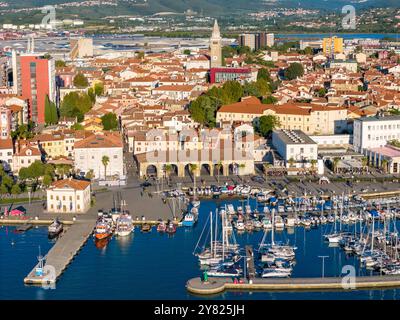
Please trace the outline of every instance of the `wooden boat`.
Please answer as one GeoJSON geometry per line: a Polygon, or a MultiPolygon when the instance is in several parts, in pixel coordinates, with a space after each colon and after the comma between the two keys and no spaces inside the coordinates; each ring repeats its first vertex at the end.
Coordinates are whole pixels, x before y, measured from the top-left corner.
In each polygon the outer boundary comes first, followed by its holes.
{"type": "Polygon", "coordinates": [[[141,231],[143,232],[147,232],[151,231],[151,225],[147,223],[144,223],[141,227],[141,231]]]}

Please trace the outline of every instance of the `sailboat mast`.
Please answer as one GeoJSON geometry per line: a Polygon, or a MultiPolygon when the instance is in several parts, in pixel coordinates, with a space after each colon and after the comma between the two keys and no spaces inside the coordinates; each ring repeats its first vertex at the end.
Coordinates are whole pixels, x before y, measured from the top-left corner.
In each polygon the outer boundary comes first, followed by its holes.
{"type": "Polygon", "coordinates": [[[217,239],[218,217],[218,209],[216,209],[215,226],[215,232],[214,239],[215,237],[214,246],[214,255],[216,258],[217,250],[217,239]]]}
{"type": "Polygon", "coordinates": [[[222,259],[224,262],[225,254],[225,232],[226,234],[225,225],[225,211],[222,211],[222,259]]]}
{"type": "Polygon", "coordinates": [[[274,237],[275,221],[275,209],[272,209],[272,225],[271,240],[271,244],[273,247],[274,243],[274,237]]]}
{"type": "Polygon", "coordinates": [[[212,211],[210,211],[210,243],[211,253],[213,253],[213,222],[212,211]]]}
{"type": "Polygon", "coordinates": [[[374,231],[375,219],[373,216],[372,223],[372,232],[371,247],[371,253],[373,253],[374,245],[374,231]]]}

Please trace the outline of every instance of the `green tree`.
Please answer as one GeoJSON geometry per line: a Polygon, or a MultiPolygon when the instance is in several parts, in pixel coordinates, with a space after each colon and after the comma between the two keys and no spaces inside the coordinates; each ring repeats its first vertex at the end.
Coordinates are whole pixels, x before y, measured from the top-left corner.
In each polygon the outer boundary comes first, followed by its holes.
{"type": "Polygon", "coordinates": [[[191,50],[187,49],[186,48],[183,52],[183,54],[188,55],[192,54],[191,53],[191,50]]]}
{"type": "Polygon", "coordinates": [[[216,112],[218,108],[221,104],[216,98],[210,97],[206,95],[202,95],[192,102],[189,107],[189,110],[193,119],[203,125],[214,127],[216,124],[216,112]]]}
{"type": "Polygon", "coordinates": [[[258,80],[262,79],[268,82],[272,81],[271,80],[271,77],[269,72],[268,69],[264,68],[263,68],[259,70],[257,76],[257,80],[258,80]]]}
{"type": "Polygon", "coordinates": [[[265,116],[261,116],[259,119],[257,130],[262,136],[266,137],[276,128],[280,126],[280,122],[278,117],[273,115],[267,115],[265,116]]]}
{"type": "Polygon", "coordinates": [[[255,86],[257,89],[260,95],[260,96],[264,96],[271,93],[270,85],[269,84],[265,79],[261,78],[262,79],[258,79],[255,83],[255,86]]]}
{"type": "Polygon", "coordinates": [[[80,123],[83,119],[85,113],[92,109],[93,103],[89,95],[85,93],[69,92],[64,98],[61,104],[60,111],[61,116],[77,118],[80,123]]]}
{"type": "Polygon", "coordinates": [[[262,103],[265,104],[274,104],[278,102],[278,99],[271,95],[268,96],[262,100],[262,103]]]}
{"type": "Polygon", "coordinates": [[[320,88],[317,92],[319,97],[325,97],[327,93],[327,90],[324,88],[320,88]]]}
{"type": "Polygon", "coordinates": [[[89,88],[87,93],[90,98],[90,99],[92,102],[94,104],[96,100],[96,96],[95,92],[93,88],[89,88]]]}
{"type": "Polygon", "coordinates": [[[43,183],[43,184],[46,188],[50,186],[52,182],[52,177],[49,175],[44,175],[42,183],[43,183]]]}
{"type": "Polygon", "coordinates": [[[102,159],[102,163],[104,167],[104,174],[106,180],[106,170],[108,165],[110,161],[110,160],[108,156],[103,156],[102,159]]]}
{"type": "Polygon", "coordinates": [[[294,166],[295,161],[293,157],[291,157],[288,161],[290,169],[291,168],[294,166]]]}
{"type": "Polygon", "coordinates": [[[337,173],[338,167],[339,161],[340,163],[340,158],[336,157],[333,159],[333,168],[332,168],[335,173],[337,173]]]}
{"type": "Polygon", "coordinates": [[[245,97],[246,96],[252,96],[259,97],[262,95],[258,87],[255,82],[250,82],[252,83],[246,82],[243,88],[245,97]]]}
{"type": "Polygon", "coordinates": [[[79,123],[75,123],[72,127],[71,125],[71,129],[76,130],[82,130],[85,128],[79,123]]]}
{"type": "Polygon", "coordinates": [[[237,102],[243,97],[244,91],[240,83],[236,81],[227,81],[223,84],[222,89],[226,95],[228,100],[225,104],[230,104],[236,102],[237,102]]]}
{"type": "Polygon", "coordinates": [[[75,87],[80,88],[87,88],[89,85],[89,83],[87,79],[82,73],[78,73],[74,78],[73,83],[75,87]]]}
{"type": "Polygon", "coordinates": [[[96,96],[100,96],[104,94],[104,84],[102,82],[98,82],[96,83],[95,83],[94,87],[94,91],[96,96]]]}
{"type": "Polygon", "coordinates": [[[298,63],[293,63],[285,70],[284,75],[286,79],[291,80],[295,79],[304,75],[304,68],[302,64],[298,63]]]}
{"type": "Polygon", "coordinates": [[[19,195],[22,191],[19,185],[18,184],[14,184],[11,189],[11,194],[14,195],[19,195]]]}
{"type": "Polygon", "coordinates": [[[57,109],[55,103],[50,101],[49,97],[46,94],[45,103],[45,120],[46,124],[50,125],[51,124],[57,124],[58,122],[58,116],[57,109]]]}
{"type": "Polygon", "coordinates": [[[55,63],[55,67],[58,68],[66,67],[66,62],[62,60],[56,60],[55,63]]]}
{"type": "Polygon", "coordinates": [[[108,113],[104,115],[101,118],[104,129],[105,130],[116,130],[118,127],[118,121],[117,117],[115,113],[108,113]]]}
{"type": "Polygon", "coordinates": [[[196,189],[196,177],[198,169],[198,165],[196,164],[189,164],[189,168],[190,172],[192,175],[194,183],[194,189],[196,189]]]}
{"type": "Polygon", "coordinates": [[[91,169],[86,173],[85,178],[91,180],[94,178],[94,171],[95,170],[91,169]]]}

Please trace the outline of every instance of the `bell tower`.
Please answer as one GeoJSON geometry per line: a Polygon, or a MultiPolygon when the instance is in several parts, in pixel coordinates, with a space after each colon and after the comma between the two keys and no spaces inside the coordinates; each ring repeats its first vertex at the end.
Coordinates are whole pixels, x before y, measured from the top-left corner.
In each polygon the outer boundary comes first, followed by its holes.
{"type": "Polygon", "coordinates": [[[215,20],[211,38],[210,39],[210,55],[211,59],[210,66],[211,68],[220,67],[222,66],[222,48],[221,44],[222,40],[217,20],[215,20]]]}

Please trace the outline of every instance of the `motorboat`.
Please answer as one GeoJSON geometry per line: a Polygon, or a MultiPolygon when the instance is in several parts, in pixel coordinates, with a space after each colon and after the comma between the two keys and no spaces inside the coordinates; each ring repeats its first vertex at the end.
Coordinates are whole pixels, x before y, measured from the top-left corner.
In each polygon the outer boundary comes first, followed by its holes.
{"type": "Polygon", "coordinates": [[[272,223],[270,219],[265,217],[262,220],[263,228],[266,229],[272,229],[272,223]]]}
{"type": "Polygon", "coordinates": [[[60,234],[63,230],[63,225],[59,220],[57,217],[51,224],[48,228],[48,236],[51,238],[55,237],[60,234]]]}
{"type": "Polygon", "coordinates": [[[166,232],[169,234],[174,234],[176,231],[176,227],[174,223],[170,221],[167,225],[166,232]]]}
{"type": "Polygon", "coordinates": [[[235,225],[235,228],[239,231],[244,231],[245,229],[245,225],[243,221],[237,221],[235,225]]]}
{"type": "Polygon", "coordinates": [[[291,276],[291,273],[286,271],[281,271],[273,269],[274,270],[268,269],[263,271],[261,275],[262,278],[287,278],[291,276]]]}
{"type": "Polygon", "coordinates": [[[105,239],[111,236],[112,234],[110,223],[109,223],[103,219],[100,219],[96,224],[94,236],[95,236],[96,240],[100,240],[105,239]]]}
{"type": "Polygon", "coordinates": [[[117,218],[116,223],[115,235],[122,237],[123,236],[127,236],[133,232],[134,228],[131,215],[125,214],[121,214],[119,218],[117,218]]]}
{"type": "Polygon", "coordinates": [[[145,224],[142,224],[141,229],[142,232],[150,232],[151,230],[151,225],[147,223],[143,223],[145,224]]]}
{"type": "Polygon", "coordinates": [[[228,204],[227,207],[227,214],[230,215],[235,215],[235,210],[233,205],[232,204],[228,204]]]}
{"type": "Polygon", "coordinates": [[[275,218],[274,225],[276,229],[282,229],[286,226],[285,225],[283,218],[280,216],[276,216],[275,218]]]}
{"type": "Polygon", "coordinates": [[[191,211],[190,213],[186,213],[182,221],[182,226],[187,227],[193,227],[196,223],[198,219],[198,215],[195,213],[191,211]]]}
{"type": "Polygon", "coordinates": [[[167,226],[165,222],[164,221],[160,221],[158,225],[157,226],[157,232],[158,232],[162,233],[166,231],[167,226]]]}

